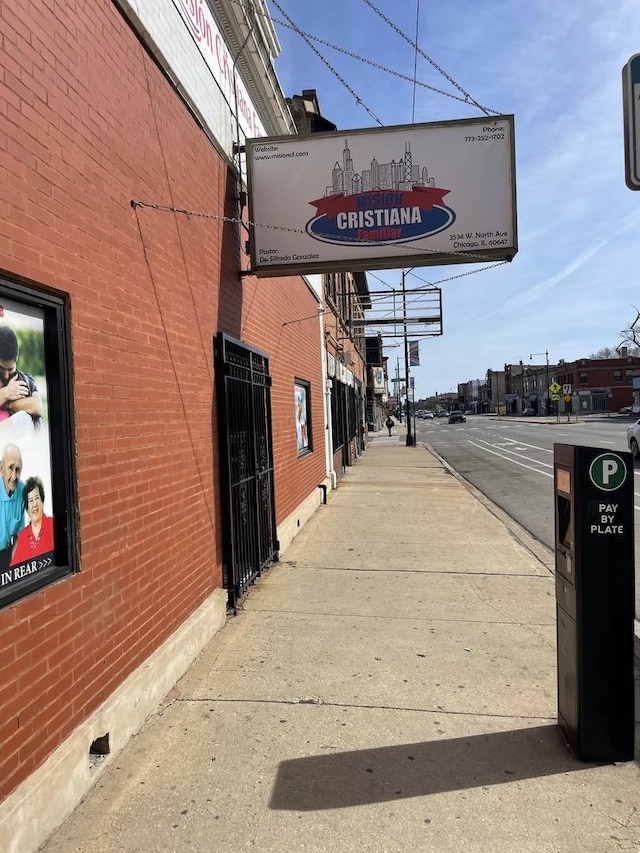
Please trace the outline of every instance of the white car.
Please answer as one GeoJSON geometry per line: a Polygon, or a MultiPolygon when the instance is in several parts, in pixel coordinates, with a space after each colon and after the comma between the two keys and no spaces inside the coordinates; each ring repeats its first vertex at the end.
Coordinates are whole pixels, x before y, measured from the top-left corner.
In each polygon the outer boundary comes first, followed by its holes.
{"type": "Polygon", "coordinates": [[[627,443],[629,448],[635,460],[640,457],[640,419],[627,428],[627,443]]]}

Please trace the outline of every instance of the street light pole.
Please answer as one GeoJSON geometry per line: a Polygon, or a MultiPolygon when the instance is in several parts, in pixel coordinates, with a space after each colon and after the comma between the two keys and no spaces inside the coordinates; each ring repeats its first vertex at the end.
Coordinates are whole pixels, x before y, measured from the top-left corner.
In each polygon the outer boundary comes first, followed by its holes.
{"type": "Polygon", "coordinates": [[[407,408],[406,413],[407,434],[406,437],[406,446],[414,446],[414,441],[412,431],[412,421],[410,409],[409,380],[409,352],[407,332],[406,294],[406,288],[405,283],[406,273],[404,269],[402,272],[402,290],[403,312],[404,345],[405,355],[405,388],[407,408]]]}
{"type": "Polygon", "coordinates": [[[543,353],[538,353],[530,354],[530,361],[536,356],[545,355],[546,369],[546,415],[550,414],[549,409],[550,409],[549,382],[549,362],[548,349],[543,353]]]}

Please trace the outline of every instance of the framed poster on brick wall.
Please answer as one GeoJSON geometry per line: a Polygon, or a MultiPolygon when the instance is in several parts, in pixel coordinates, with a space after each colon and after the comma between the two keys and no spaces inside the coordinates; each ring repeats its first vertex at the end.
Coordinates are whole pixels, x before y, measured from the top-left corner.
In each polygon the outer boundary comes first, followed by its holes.
{"type": "Polygon", "coordinates": [[[0,607],[8,605],[78,569],[78,535],[76,518],[75,473],[73,469],[70,376],[69,317],[66,297],[56,295],[27,284],[11,281],[0,276],[0,607]]]}
{"type": "Polygon", "coordinates": [[[297,455],[302,456],[312,451],[311,420],[310,389],[310,383],[304,380],[296,378],[294,384],[294,395],[297,455]]]}

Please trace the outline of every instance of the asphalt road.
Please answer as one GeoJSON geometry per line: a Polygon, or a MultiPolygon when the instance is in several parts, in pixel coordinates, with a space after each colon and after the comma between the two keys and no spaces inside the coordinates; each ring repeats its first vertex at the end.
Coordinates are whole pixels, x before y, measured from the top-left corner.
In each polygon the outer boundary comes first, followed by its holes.
{"type": "MultiPolygon", "coordinates": [[[[414,427],[416,443],[429,445],[456,471],[471,483],[553,552],[554,545],[553,443],[564,443],[596,447],[605,450],[627,451],[626,429],[635,419],[626,417],[590,417],[568,424],[565,417],[556,422],[536,423],[521,419],[498,418],[483,416],[469,416],[464,424],[448,424],[446,419],[416,420],[414,427]]],[[[636,616],[640,615],[640,470],[636,466],[635,510],[636,556],[636,616]]]]}

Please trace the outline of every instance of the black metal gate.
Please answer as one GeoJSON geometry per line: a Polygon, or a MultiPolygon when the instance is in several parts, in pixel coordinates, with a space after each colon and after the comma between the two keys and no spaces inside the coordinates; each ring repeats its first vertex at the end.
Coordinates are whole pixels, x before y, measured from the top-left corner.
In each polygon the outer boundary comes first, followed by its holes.
{"type": "Polygon", "coordinates": [[[221,475],[224,517],[223,543],[224,583],[228,593],[228,605],[233,608],[259,574],[278,559],[279,543],[276,537],[275,508],[269,363],[267,355],[219,332],[216,343],[218,376],[223,379],[218,385],[219,413],[219,427],[222,467],[221,475]]]}

